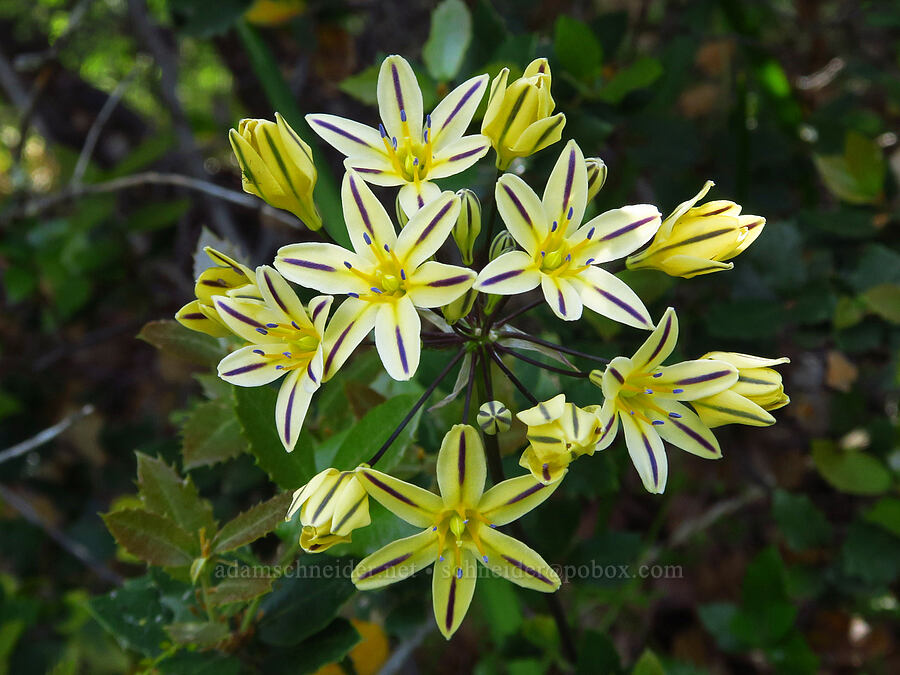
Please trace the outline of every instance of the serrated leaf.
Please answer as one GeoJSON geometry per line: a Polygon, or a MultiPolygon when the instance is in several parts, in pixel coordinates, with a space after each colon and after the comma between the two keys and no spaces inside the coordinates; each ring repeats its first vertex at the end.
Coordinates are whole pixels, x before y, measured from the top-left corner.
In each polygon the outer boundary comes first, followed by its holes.
{"type": "Polygon", "coordinates": [[[818,471],[837,490],[850,494],[873,495],[882,493],[889,489],[892,482],[890,473],[880,460],[874,456],[860,451],[844,451],[837,449],[830,441],[814,441],[812,445],[812,457],[818,471]]]}
{"type": "Polygon", "coordinates": [[[150,564],[163,567],[178,567],[190,565],[199,551],[197,538],[181,529],[172,519],[141,509],[125,509],[106,514],[102,516],[107,527],[118,543],[131,554],[150,564]]]}
{"type": "Polygon", "coordinates": [[[577,78],[583,80],[597,73],[602,65],[603,53],[602,46],[589,26],[582,21],[566,15],[560,15],[557,19],[554,29],[554,51],[557,60],[562,67],[577,78]]]}
{"type": "Polygon", "coordinates": [[[218,606],[236,603],[246,602],[271,591],[273,579],[264,577],[250,577],[242,578],[226,579],[208,590],[208,601],[214,606],[218,606]]]}
{"type": "Polygon", "coordinates": [[[254,506],[237,516],[222,527],[212,543],[212,548],[215,553],[222,553],[233,550],[250,543],[272,531],[284,518],[292,499],[292,493],[281,493],[270,499],[254,506]]]}
{"type": "Polygon", "coordinates": [[[429,36],[423,47],[422,56],[429,73],[436,81],[447,81],[453,79],[459,70],[472,36],[472,22],[468,7],[460,0],[443,0],[431,14],[431,26],[429,36]]]}
{"type": "Polygon", "coordinates": [[[189,414],[182,427],[182,451],[184,467],[187,470],[202,466],[209,466],[236,457],[247,448],[247,443],[241,432],[241,427],[235,412],[234,406],[227,400],[215,400],[199,404],[189,414]]]}
{"type": "Polygon", "coordinates": [[[192,644],[199,646],[212,646],[224,640],[229,634],[228,626],[222,623],[205,621],[207,622],[190,622],[176,623],[165,626],[165,630],[174,642],[185,645],[192,644]]]}
{"type": "Polygon", "coordinates": [[[286,451],[278,435],[275,423],[275,408],[277,393],[269,387],[234,387],[233,394],[236,414],[250,453],[255,457],[257,465],[268,474],[272,481],[284,490],[294,490],[305,484],[315,473],[314,459],[309,434],[302,435],[292,454],[286,451]]]}
{"type": "Polygon", "coordinates": [[[217,339],[205,334],[190,330],[173,320],[158,320],[147,323],[136,337],[145,341],[164,352],[175,357],[195,364],[209,367],[215,365],[224,355],[224,351],[217,339]]]}
{"type": "MultiPolygon", "coordinates": [[[[418,399],[417,394],[407,394],[394,397],[372,409],[351,429],[338,450],[334,460],[334,467],[344,470],[352,469],[371,458],[387,440],[418,399]]],[[[421,412],[419,412],[395,441],[379,465],[379,470],[389,470],[401,456],[402,450],[410,441],[417,428],[421,412]]]]}
{"type": "Polygon", "coordinates": [[[171,518],[188,532],[195,532],[205,528],[207,536],[212,536],[215,526],[211,502],[201,498],[190,477],[181,478],[174,469],[158,458],[153,458],[141,453],[137,453],[138,486],[140,495],[147,509],[152,512],[171,518]]]}
{"type": "Polygon", "coordinates": [[[324,556],[304,557],[309,562],[295,567],[296,574],[283,578],[276,582],[275,589],[260,605],[263,616],[258,625],[258,633],[262,642],[269,645],[288,646],[294,645],[326,627],[333,619],[345,601],[354,594],[355,588],[349,578],[353,565],[353,560],[324,556]]]}
{"type": "Polygon", "coordinates": [[[122,647],[139,653],[148,657],[157,657],[161,652],[161,643],[167,639],[162,624],[173,619],[170,609],[160,603],[159,593],[148,576],[138,578],[126,580],[121,588],[116,589],[105,595],[91,598],[87,608],[99,624],[113,636],[122,647]]]}

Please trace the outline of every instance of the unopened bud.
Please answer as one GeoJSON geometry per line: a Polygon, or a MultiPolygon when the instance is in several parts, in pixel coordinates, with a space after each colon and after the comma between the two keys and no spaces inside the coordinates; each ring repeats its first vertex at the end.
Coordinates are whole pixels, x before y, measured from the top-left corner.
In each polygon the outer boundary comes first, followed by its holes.
{"type": "Polygon", "coordinates": [[[465,265],[473,265],[473,251],[476,240],[481,230],[481,205],[475,193],[468,189],[462,189],[456,193],[460,200],[461,207],[457,221],[452,231],[452,236],[458,247],[465,265]]]}
{"type": "Polygon", "coordinates": [[[406,213],[402,207],[398,193],[398,195],[395,201],[395,207],[398,225],[399,225],[401,229],[407,225],[409,218],[406,213]]]}
{"type": "Polygon", "coordinates": [[[478,295],[478,291],[473,288],[469,288],[465,293],[450,303],[442,307],[442,312],[447,322],[453,324],[468,315],[471,310],[478,295]]]}
{"type": "Polygon", "coordinates": [[[601,158],[594,157],[584,159],[587,170],[588,180],[588,201],[591,201],[598,193],[605,183],[607,176],[607,167],[605,163],[601,158]]]}
{"type": "Polygon", "coordinates": [[[504,230],[504,231],[498,234],[491,243],[489,250],[489,260],[492,261],[505,253],[512,251],[516,249],[516,244],[515,240],[509,232],[504,230]]]}

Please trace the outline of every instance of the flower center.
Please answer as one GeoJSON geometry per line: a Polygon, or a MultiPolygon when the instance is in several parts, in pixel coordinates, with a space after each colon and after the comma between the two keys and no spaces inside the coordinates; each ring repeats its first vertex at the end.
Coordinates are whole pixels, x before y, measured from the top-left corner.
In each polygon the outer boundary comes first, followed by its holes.
{"type": "Polygon", "coordinates": [[[394,169],[405,181],[418,184],[420,180],[425,180],[431,167],[433,156],[431,140],[431,122],[430,115],[426,117],[422,139],[413,138],[410,130],[405,111],[401,110],[401,123],[402,127],[401,138],[389,137],[383,125],[379,125],[379,130],[389,159],[394,169]]]}
{"type": "Polygon", "coordinates": [[[469,509],[459,509],[442,512],[432,529],[438,533],[438,544],[439,558],[443,561],[445,553],[453,556],[457,569],[457,577],[462,578],[462,550],[466,545],[471,543],[478,551],[483,561],[487,564],[488,560],[484,547],[478,534],[479,528],[483,525],[494,527],[479,512],[469,509]]]}

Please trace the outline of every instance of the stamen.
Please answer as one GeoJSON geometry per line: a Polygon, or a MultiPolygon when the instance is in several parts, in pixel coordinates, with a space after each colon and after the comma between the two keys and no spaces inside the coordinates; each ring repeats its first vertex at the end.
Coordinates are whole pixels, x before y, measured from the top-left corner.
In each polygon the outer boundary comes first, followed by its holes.
{"type": "Polygon", "coordinates": [[[565,259],[566,262],[570,262],[572,258],[571,259],[571,254],[567,254],[566,258],[565,259]]]}
{"type": "Polygon", "coordinates": [[[430,129],[432,125],[431,117],[429,113],[425,119],[426,123],[426,127],[430,129]]]}
{"type": "Polygon", "coordinates": [[[292,358],[292,356],[291,352],[283,352],[282,355],[289,358],[292,358]]]}
{"type": "Polygon", "coordinates": [[[358,293],[352,292],[348,292],[348,296],[359,299],[358,298],[360,297],[358,293]]]}
{"type": "Polygon", "coordinates": [[[348,269],[352,269],[352,264],[347,261],[344,261],[344,266],[348,269]]]}
{"type": "Polygon", "coordinates": [[[570,205],[567,215],[567,219],[571,220],[573,217],[574,212],[574,208],[571,206],[570,205]]]}
{"type": "Polygon", "coordinates": [[[654,425],[663,425],[665,421],[661,420],[653,420],[652,423],[654,425]]]}
{"type": "Polygon", "coordinates": [[[398,144],[397,139],[396,137],[392,137],[392,143],[394,150],[397,150],[398,144]]]}
{"type": "Polygon", "coordinates": [[[413,165],[418,167],[419,161],[418,157],[414,157],[413,160],[413,165]]]}
{"type": "Polygon", "coordinates": [[[649,389],[646,389],[645,392],[646,394],[651,395],[654,393],[653,390],[649,389]]]}
{"type": "Polygon", "coordinates": [[[673,389],[672,392],[674,394],[679,394],[684,392],[684,389],[680,388],[675,388],[677,389],[673,389]]]}
{"type": "Polygon", "coordinates": [[[444,556],[442,555],[439,556],[439,561],[443,562],[444,560],[444,556]]]}
{"type": "Polygon", "coordinates": [[[384,244],[383,247],[386,252],[390,252],[390,248],[388,244],[384,244]]]}
{"type": "Polygon", "coordinates": [[[541,252],[541,256],[545,258],[546,252],[542,250],[541,252]]]}
{"type": "Polygon", "coordinates": [[[678,413],[674,412],[669,412],[668,415],[673,418],[679,419],[682,418],[682,415],[678,413]]]}
{"type": "Polygon", "coordinates": [[[482,558],[483,561],[486,565],[488,562],[488,557],[487,555],[483,555],[482,558]]]}
{"type": "Polygon", "coordinates": [[[379,131],[381,135],[382,138],[387,138],[387,133],[382,123],[379,123],[379,131]]]}
{"type": "Polygon", "coordinates": [[[298,324],[295,321],[291,321],[291,326],[297,330],[302,330],[298,324]]]}
{"type": "Polygon", "coordinates": [[[277,370],[282,370],[283,368],[283,366],[281,365],[276,365],[275,368],[277,370]]]}
{"type": "Polygon", "coordinates": [[[363,236],[364,240],[367,245],[372,245],[372,241],[368,234],[365,232],[363,232],[363,236]]]}
{"type": "Polygon", "coordinates": [[[438,529],[436,525],[434,527],[433,525],[432,531],[437,531],[437,529],[438,529]]]}
{"type": "Polygon", "coordinates": [[[407,119],[406,113],[404,109],[401,109],[400,112],[401,121],[406,123],[407,119]]]}
{"type": "Polygon", "coordinates": [[[275,323],[270,323],[272,322],[266,324],[267,329],[268,328],[277,328],[279,324],[275,323]]]}
{"type": "Polygon", "coordinates": [[[256,331],[263,335],[267,335],[268,333],[268,331],[266,329],[262,328],[256,328],[256,331]]]}
{"type": "Polygon", "coordinates": [[[586,260],[584,264],[586,265],[590,265],[594,262],[595,258],[588,258],[590,259],[586,260]]]}
{"type": "Polygon", "coordinates": [[[595,227],[592,227],[589,231],[587,235],[587,239],[592,239],[593,236],[595,232],[595,227]]]}
{"type": "Polygon", "coordinates": [[[264,354],[263,350],[259,349],[255,349],[254,348],[253,353],[260,355],[262,355],[264,354]]]}
{"type": "Polygon", "coordinates": [[[371,287],[370,290],[378,294],[381,294],[382,292],[381,290],[375,287],[371,287]]]}
{"type": "Polygon", "coordinates": [[[657,378],[661,377],[663,373],[660,371],[661,372],[654,373],[653,372],[652,377],[657,378]]]}
{"type": "Polygon", "coordinates": [[[558,227],[558,223],[557,221],[553,221],[551,229],[551,232],[555,232],[558,227]]]}
{"type": "Polygon", "coordinates": [[[462,569],[458,567],[457,570],[457,574],[456,572],[457,579],[461,579],[463,575],[463,571],[462,569]]]}
{"type": "Polygon", "coordinates": [[[405,281],[406,279],[406,277],[404,269],[403,270],[401,267],[400,272],[401,279],[405,281]]]}

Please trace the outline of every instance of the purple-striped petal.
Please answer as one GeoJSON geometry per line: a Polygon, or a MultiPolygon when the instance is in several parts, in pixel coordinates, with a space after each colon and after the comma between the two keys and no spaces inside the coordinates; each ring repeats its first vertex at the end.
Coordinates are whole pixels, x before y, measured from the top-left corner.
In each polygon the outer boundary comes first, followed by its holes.
{"type": "Polygon", "coordinates": [[[388,373],[393,379],[402,381],[409,380],[418,368],[421,350],[420,336],[421,322],[412,301],[407,295],[390,302],[380,303],[375,321],[375,333],[376,349],[388,373]]]}

